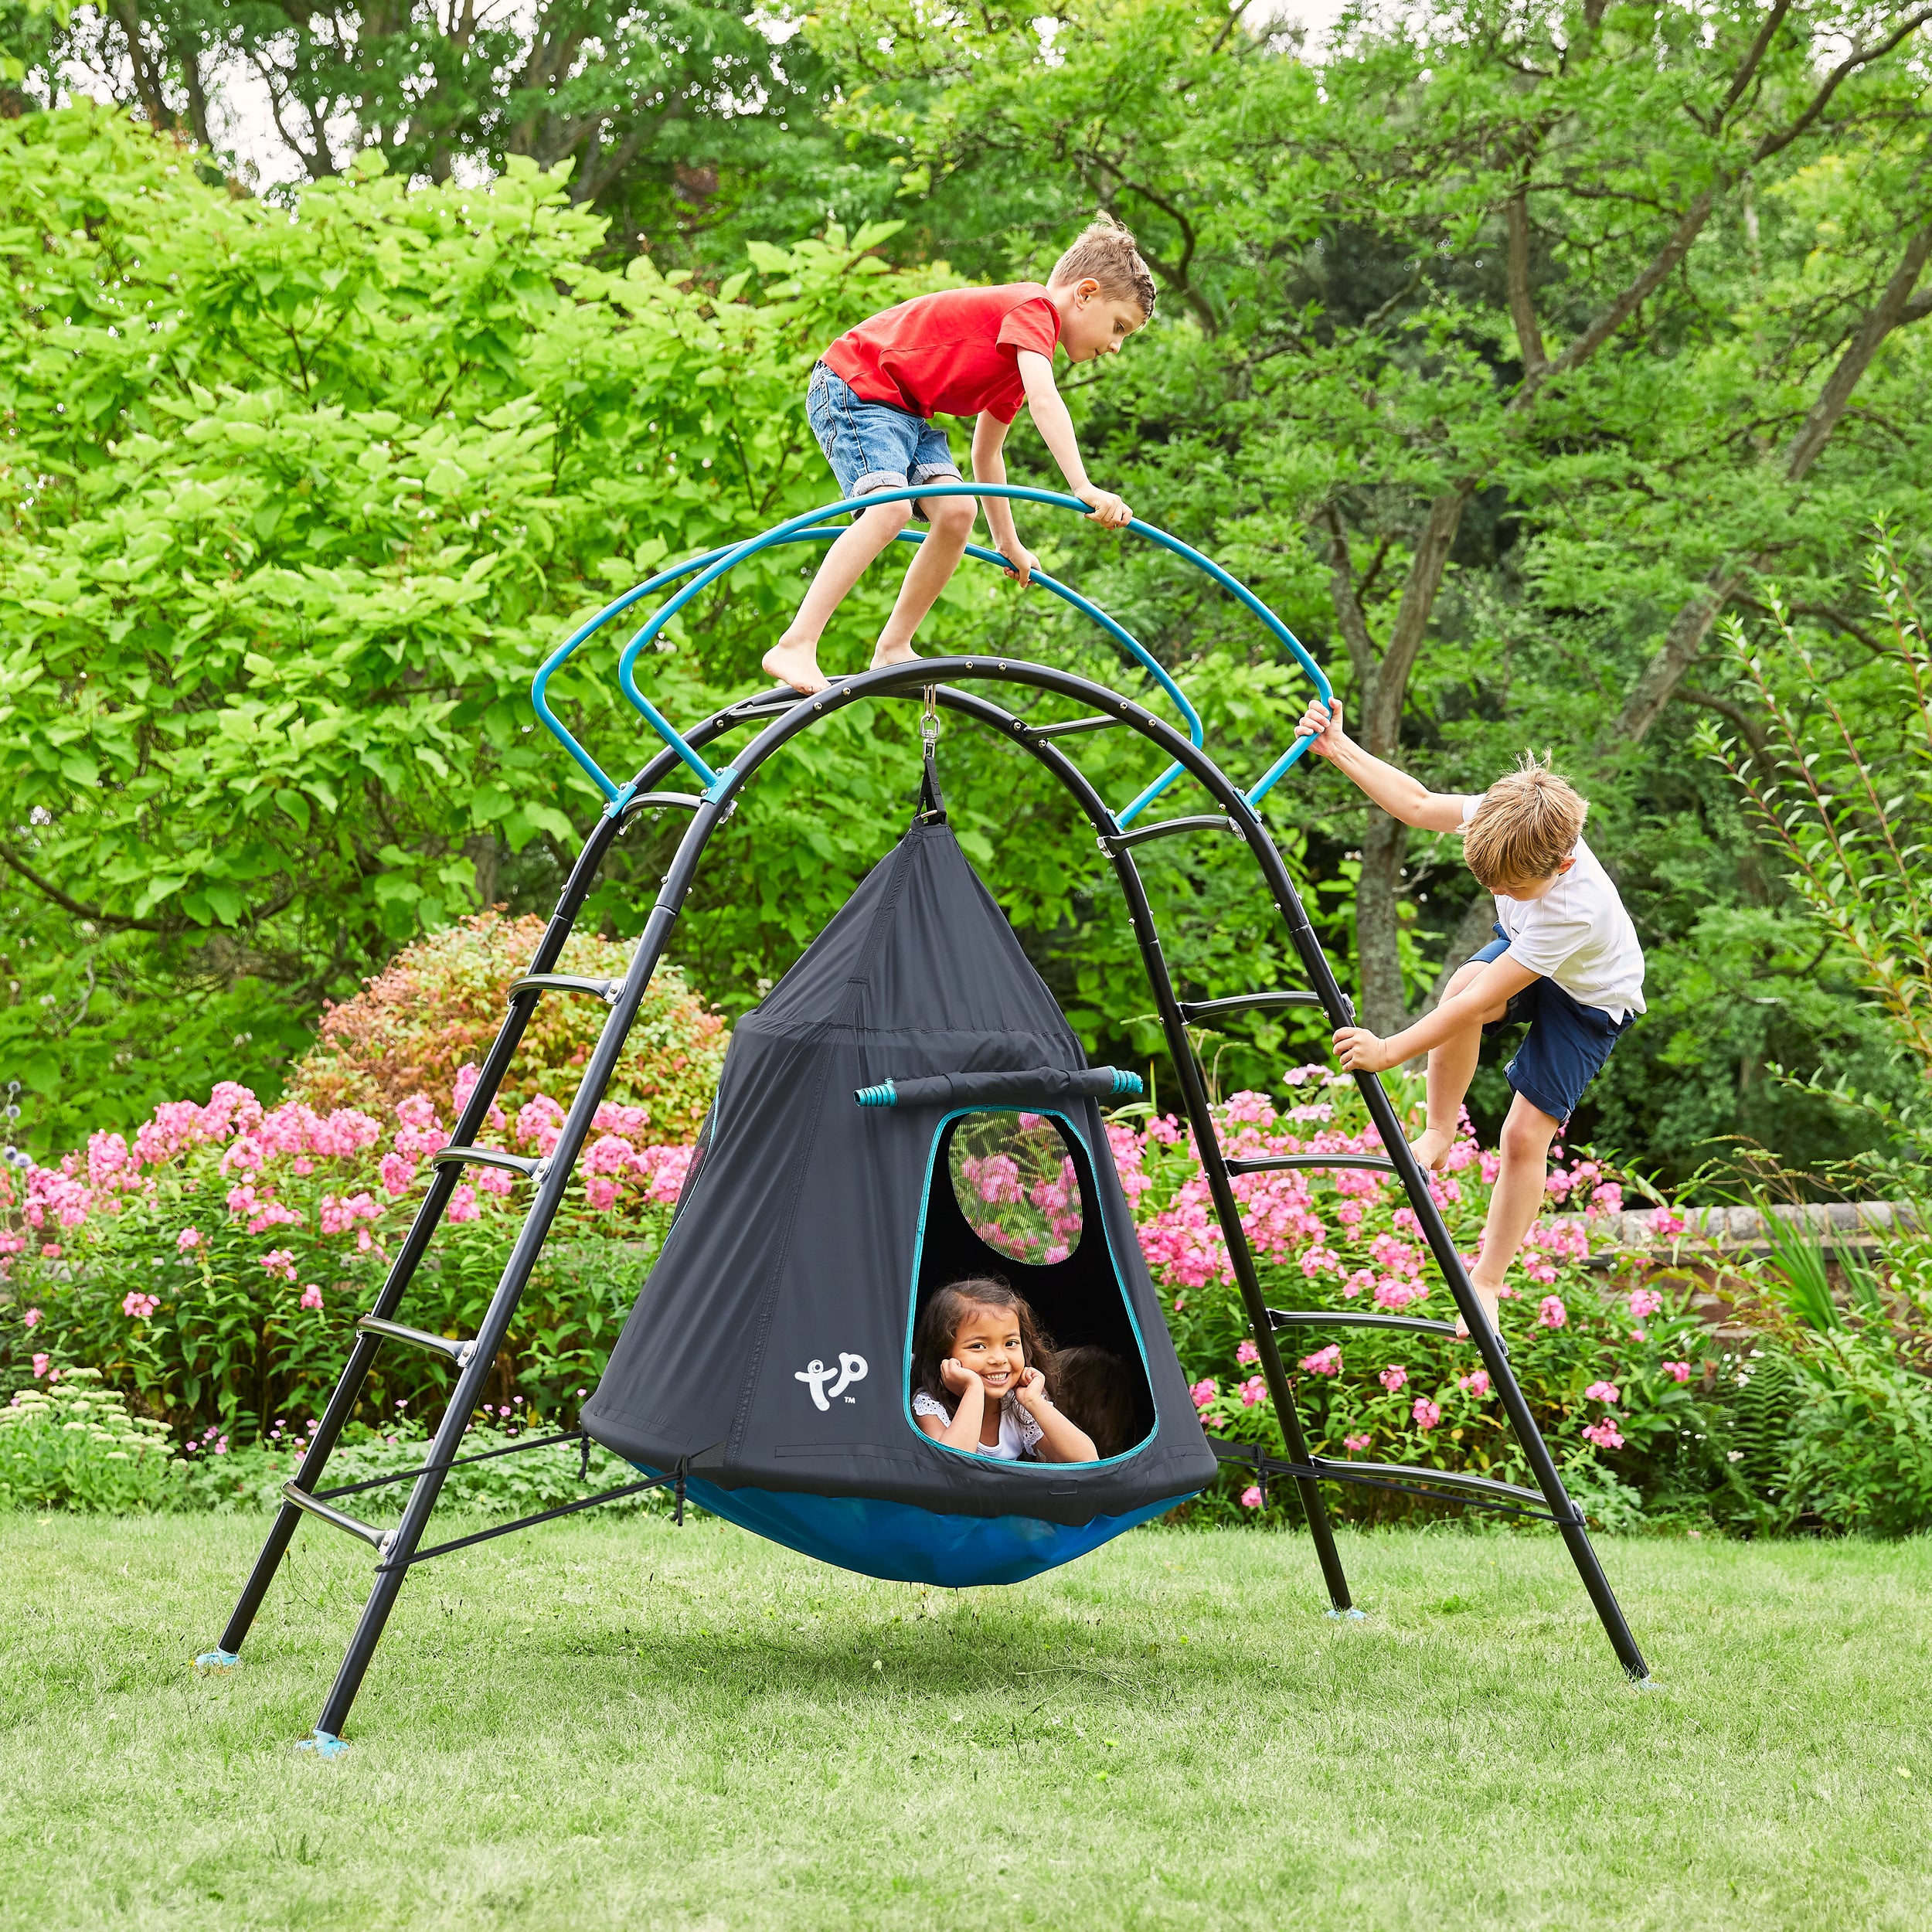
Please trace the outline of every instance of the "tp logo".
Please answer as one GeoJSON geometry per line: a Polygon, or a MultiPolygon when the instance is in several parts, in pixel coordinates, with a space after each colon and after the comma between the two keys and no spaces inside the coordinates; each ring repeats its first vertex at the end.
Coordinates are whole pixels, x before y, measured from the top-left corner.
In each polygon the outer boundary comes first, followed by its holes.
{"type": "Polygon", "coordinates": [[[832,1405],[829,1398],[841,1395],[849,1385],[866,1379],[869,1366],[862,1356],[842,1352],[837,1369],[828,1369],[820,1359],[814,1359],[804,1370],[794,1372],[794,1379],[808,1385],[813,1402],[820,1411],[828,1411],[832,1405]]]}

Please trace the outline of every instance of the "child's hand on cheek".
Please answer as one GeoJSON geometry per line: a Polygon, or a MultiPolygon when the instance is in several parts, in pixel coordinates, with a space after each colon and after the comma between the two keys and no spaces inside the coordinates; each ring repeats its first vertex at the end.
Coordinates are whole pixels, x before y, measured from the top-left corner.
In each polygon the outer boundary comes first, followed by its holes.
{"type": "Polygon", "coordinates": [[[1029,1366],[1022,1371],[1015,1390],[1015,1397],[1030,1413],[1046,1400],[1045,1381],[1043,1373],[1035,1367],[1029,1366]]]}
{"type": "Polygon", "coordinates": [[[941,1379],[947,1389],[962,1396],[976,1386],[984,1392],[983,1384],[978,1375],[955,1358],[948,1357],[941,1363],[941,1379]]]}

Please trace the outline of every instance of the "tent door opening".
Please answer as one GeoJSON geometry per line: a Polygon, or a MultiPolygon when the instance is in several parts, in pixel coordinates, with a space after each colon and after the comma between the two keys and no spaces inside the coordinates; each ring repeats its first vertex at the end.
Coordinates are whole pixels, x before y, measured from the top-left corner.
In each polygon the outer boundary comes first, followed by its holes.
{"type": "Polygon", "coordinates": [[[917,1431],[910,1408],[912,1338],[927,1303],[941,1287],[972,1276],[997,1275],[1025,1298],[1058,1349],[1097,1346],[1120,1359],[1132,1392],[1134,1417],[1124,1455],[1143,1447],[1155,1432],[1155,1412],[1143,1343],[1114,1259],[1094,1182],[1091,1155],[1077,1130],[1058,1114],[984,1107],[947,1116],[937,1129],[930,1160],[906,1343],[906,1422],[917,1431]]]}

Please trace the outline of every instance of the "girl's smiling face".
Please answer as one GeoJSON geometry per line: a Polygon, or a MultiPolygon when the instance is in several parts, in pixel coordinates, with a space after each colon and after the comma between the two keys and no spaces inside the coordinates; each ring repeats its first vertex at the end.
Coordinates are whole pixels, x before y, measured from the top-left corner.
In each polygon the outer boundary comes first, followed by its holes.
{"type": "Polygon", "coordinates": [[[988,1397],[995,1400],[1017,1387],[1026,1364],[1019,1325],[1012,1311],[976,1304],[971,1308],[955,1333],[952,1350],[953,1358],[983,1380],[988,1397]]]}

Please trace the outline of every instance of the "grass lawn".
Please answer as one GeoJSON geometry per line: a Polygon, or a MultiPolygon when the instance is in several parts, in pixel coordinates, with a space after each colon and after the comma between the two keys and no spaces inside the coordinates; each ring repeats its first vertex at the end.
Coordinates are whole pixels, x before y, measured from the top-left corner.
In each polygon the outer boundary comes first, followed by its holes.
{"type": "Polygon", "coordinates": [[[261,1532],[250,1519],[98,1520],[0,1517],[5,1610],[0,1685],[0,1923],[9,1927],[1116,1927],[1923,1928],[1931,1924],[1932,1546],[1609,1543],[1605,1561],[1663,1689],[1641,1695],[1624,1683],[1554,1536],[1396,1533],[1344,1539],[1367,1622],[1342,1626],[1321,1616],[1306,1540],[1283,1535],[1145,1529],[1029,1585],[948,1595],[845,1576],[715,1522],[581,1519],[477,1549],[415,1573],[352,1717],[352,1750],[335,1763],[298,1756],[368,1582],[366,1552],[306,1526],[234,1676],[198,1680],[187,1659],[214,1640],[261,1532]]]}

